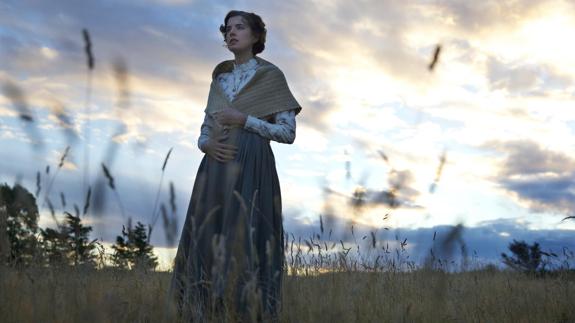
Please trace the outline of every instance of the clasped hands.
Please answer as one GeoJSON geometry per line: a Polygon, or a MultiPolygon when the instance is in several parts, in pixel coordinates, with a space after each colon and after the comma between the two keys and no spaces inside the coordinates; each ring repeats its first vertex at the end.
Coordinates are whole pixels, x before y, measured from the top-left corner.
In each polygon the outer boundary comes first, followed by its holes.
{"type": "Polygon", "coordinates": [[[220,111],[212,112],[212,116],[219,124],[223,126],[230,125],[238,125],[243,127],[247,119],[247,115],[235,109],[229,107],[220,111]]]}
{"type": "Polygon", "coordinates": [[[234,125],[244,126],[247,118],[247,115],[237,110],[230,108],[226,108],[226,109],[212,113],[212,116],[216,122],[224,127],[224,132],[214,138],[209,139],[205,147],[205,153],[220,162],[226,162],[234,159],[237,152],[237,147],[233,145],[221,143],[228,138],[227,126],[234,125]]]}

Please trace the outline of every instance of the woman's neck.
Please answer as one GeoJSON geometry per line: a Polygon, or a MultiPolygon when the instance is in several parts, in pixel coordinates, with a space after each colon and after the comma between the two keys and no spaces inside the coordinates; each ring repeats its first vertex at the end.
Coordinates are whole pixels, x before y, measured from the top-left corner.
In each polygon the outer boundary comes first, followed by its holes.
{"type": "Polygon", "coordinates": [[[245,63],[255,56],[253,54],[250,50],[249,52],[239,53],[235,55],[235,59],[234,60],[236,65],[239,65],[245,63]]]}

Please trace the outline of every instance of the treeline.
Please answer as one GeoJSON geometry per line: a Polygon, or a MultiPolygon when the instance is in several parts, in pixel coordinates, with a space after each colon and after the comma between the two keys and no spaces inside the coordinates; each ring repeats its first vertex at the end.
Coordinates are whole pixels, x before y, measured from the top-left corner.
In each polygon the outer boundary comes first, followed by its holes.
{"type": "Polygon", "coordinates": [[[56,228],[40,228],[38,224],[39,214],[36,197],[18,183],[11,187],[3,183],[0,187],[0,263],[12,266],[79,266],[93,268],[100,268],[104,266],[111,266],[123,269],[134,269],[155,270],[158,264],[158,259],[153,253],[153,247],[149,242],[147,226],[139,222],[133,228],[130,222],[127,228],[123,226],[121,231],[112,247],[113,252],[109,258],[106,254],[104,247],[99,239],[90,239],[90,234],[92,227],[86,224],[81,217],[79,208],[74,206],[75,214],[65,211],[63,224],[58,222],[51,207],[52,216],[56,222],[56,228]]]}
{"type": "MultiPolygon", "coordinates": [[[[134,269],[155,270],[158,265],[158,259],[153,253],[153,247],[149,242],[150,227],[138,222],[134,228],[129,222],[128,227],[123,226],[112,247],[112,255],[107,255],[101,242],[96,239],[90,239],[91,226],[84,224],[79,207],[74,205],[74,214],[64,211],[64,222],[59,223],[50,204],[51,213],[56,223],[56,228],[40,228],[38,224],[39,214],[35,196],[19,184],[11,187],[4,183],[0,188],[0,263],[12,266],[80,266],[94,268],[109,266],[129,270],[134,269]]],[[[575,254],[566,248],[563,249],[564,262],[557,264],[560,256],[550,251],[544,252],[538,243],[529,244],[524,241],[513,240],[508,246],[509,254],[501,253],[502,264],[513,270],[528,273],[543,273],[555,270],[572,270],[570,263],[575,258],[575,254]]]]}

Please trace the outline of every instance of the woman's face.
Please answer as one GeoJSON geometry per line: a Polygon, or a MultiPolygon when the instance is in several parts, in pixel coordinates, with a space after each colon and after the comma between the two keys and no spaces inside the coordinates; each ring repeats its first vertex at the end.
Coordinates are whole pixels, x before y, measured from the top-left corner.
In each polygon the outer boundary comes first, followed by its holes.
{"type": "Polygon", "coordinates": [[[229,18],[226,27],[226,36],[225,40],[229,50],[235,53],[238,53],[247,51],[251,52],[253,45],[259,40],[253,35],[249,25],[245,22],[241,16],[234,16],[229,18]]]}

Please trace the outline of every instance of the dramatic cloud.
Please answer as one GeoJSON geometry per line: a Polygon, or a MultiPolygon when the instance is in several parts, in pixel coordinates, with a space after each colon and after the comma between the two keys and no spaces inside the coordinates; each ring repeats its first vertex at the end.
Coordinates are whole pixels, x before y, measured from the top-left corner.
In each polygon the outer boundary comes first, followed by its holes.
{"type": "Polygon", "coordinates": [[[501,142],[489,143],[484,146],[504,154],[504,158],[501,165],[500,173],[494,179],[506,190],[515,194],[520,201],[524,201],[535,212],[550,212],[570,215],[575,214],[575,158],[563,153],[544,149],[534,142],[530,141],[515,141],[511,142],[501,142]]]}

